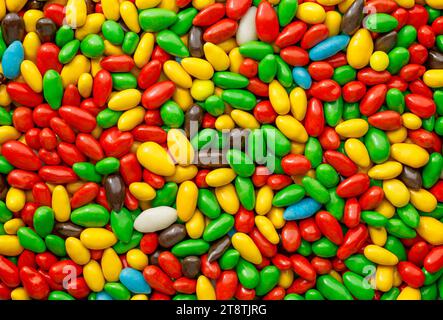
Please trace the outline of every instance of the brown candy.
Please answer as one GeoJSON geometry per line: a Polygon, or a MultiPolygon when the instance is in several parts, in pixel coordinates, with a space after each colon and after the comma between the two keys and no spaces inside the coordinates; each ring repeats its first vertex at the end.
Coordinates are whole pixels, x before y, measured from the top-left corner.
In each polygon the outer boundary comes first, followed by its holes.
{"type": "Polygon", "coordinates": [[[430,52],[429,50],[427,61],[428,69],[443,69],[443,53],[438,52],[431,50],[430,52]]]}
{"type": "Polygon", "coordinates": [[[403,170],[400,176],[400,178],[407,187],[412,189],[417,190],[421,189],[422,185],[422,180],[421,176],[420,171],[404,165],[403,170]]]}
{"type": "Polygon", "coordinates": [[[202,39],[203,32],[201,28],[196,26],[194,26],[190,29],[189,34],[188,46],[191,56],[199,58],[203,57],[204,53],[203,52],[203,37],[202,39]]]}
{"type": "Polygon", "coordinates": [[[250,130],[246,129],[235,128],[229,131],[229,136],[230,146],[235,149],[244,150],[245,147],[247,143],[250,130]]]}
{"type": "Polygon", "coordinates": [[[1,24],[2,34],[6,44],[9,46],[14,41],[18,40],[22,42],[25,36],[25,27],[23,19],[16,13],[9,13],[2,19],[1,24]]]}
{"type": "Polygon", "coordinates": [[[229,237],[230,236],[225,236],[219,240],[210,247],[208,254],[208,262],[212,262],[218,260],[230,246],[231,245],[231,241],[229,237]]]}
{"type": "Polygon", "coordinates": [[[79,238],[81,233],[83,230],[83,228],[73,223],[69,222],[64,222],[62,223],[56,223],[54,227],[55,232],[57,233],[64,238],[72,237],[79,238]]]}
{"type": "Polygon", "coordinates": [[[351,35],[355,33],[360,28],[363,17],[364,0],[356,0],[343,15],[342,20],[341,27],[341,31],[347,35],[351,35]]]}
{"type": "Polygon", "coordinates": [[[30,10],[42,10],[44,6],[45,2],[41,1],[34,0],[27,2],[27,3],[24,8],[25,11],[30,10]]]}
{"type": "Polygon", "coordinates": [[[90,0],[85,0],[86,7],[87,9],[87,13],[88,15],[91,14],[95,13],[95,5],[94,1],[90,0]]]}
{"type": "Polygon", "coordinates": [[[57,31],[57,27],[56,25],[51,19],[47,18],[40,18],[36,23],[36,31],[42,43],[51,42],[53,42],[57,31]]]}
{"type": "Polygon", "coordinates": [[[192,279],[196,277],[199,273],[201,264],[200,258],[196,256],[186,256],[182,261],[182,271],[184,276],[192,279]]]}
{"type": "Polygon", "coordinates": [[[161,252],[160,250],[156,250],[155,252],[150,255],[149,256],[149,264],[152,265],[158,265],[158,258],[161,252]]]}
{"type": "Polygon", "coordinates": [[[185,112],[185,131],[188,138],[192,138],[191,133],[194,135],[199,132],[198,131],[199,127],[200,128],[203,116],[203,109],[199,106],[195,104],[185,112]]]}
{"type": "Polygon", "coordinates": [[[0,73],[0,85],[6,83],[6,78],[3,73],[0,73]]]}
{"type": "Polygon", "coordinates": [[[205,149],[207,150],[202,150],[198,152],[198,156],[197,161],[198,166],[205,169],[212,169],[216,168],[229,167],[228,163],[226,159],[226,154],[220,150],[205,149]]]}
{"type": "Polygon", "coordinates": [[[376,39],[375,44],[375,51],[382,51],[386,53],[387,53],[393,49],[397,41],[397,33],[396,31],[392,31],[376,39]]]}
{"type": "Polygon", "coordinates": [[[160,245],[165,248],[169,248],[173,246],[185,238],[187,234],[185,226],[182,224],[173,224],[159,234],[158,240],[160,245]]]}
{"type": "Polygon", "coordinates": [[[125,185],[123,180],[121,176],[117,174],[113,174],[106,177],[104,183],[106,193],[106,197],[110,206],[112,210],[116,212],[120,212],[123,206],[125,197],[125,185]]]}

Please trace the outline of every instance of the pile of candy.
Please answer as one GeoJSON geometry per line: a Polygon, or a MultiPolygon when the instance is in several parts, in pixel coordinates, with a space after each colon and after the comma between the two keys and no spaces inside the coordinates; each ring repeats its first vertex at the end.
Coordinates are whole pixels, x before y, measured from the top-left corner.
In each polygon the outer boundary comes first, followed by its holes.
{"type": "Polygon", "coordinates": [[[157,299],[371,300],[442,299],[443,295],[443,0],[233,0],[0,0],[0,299],[98,300],[157,299]]]}

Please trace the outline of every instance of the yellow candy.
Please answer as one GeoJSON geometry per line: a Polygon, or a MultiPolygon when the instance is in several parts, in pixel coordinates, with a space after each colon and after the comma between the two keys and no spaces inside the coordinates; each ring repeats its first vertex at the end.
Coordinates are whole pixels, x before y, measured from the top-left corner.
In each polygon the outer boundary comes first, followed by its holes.
{"type": "Polygon", "coordinates": [[[189,220],[194,214],[197,205],[198,195],[198,187],[194,182],[190,181],[185,181],[179,186],[176,199],[177,211],[178,217],[185,222],[189,220]]]}
{"type": "Polygon", "coordinates": [[[151,56],[154,46],[154,40],[155,42],[154,35],[151,33],[144,33],[140,40],[136,50],[133,57],[135,63],[137,67],[141,69],[149,60],[151,56]]]}
{"type": "Polygon", "coordinates": [[[407,137],[407,131],[405,127],[401,127],[401,128],[392,131],[388,131],[387,134],[388,139],[391,144],[404,142],[407,137]]]}
{"type": "Polygon", "coordinates": [[[415,130],[420,128],[422,124],[422,122],[421,118],[416,115],[408,112],[401,115],[404,127],[411,130],[415,130]]]}
{"type": "Polygon", "coordinates": [[[429,155],[427,151],[418,145],[405,143],[396,143],[391,146],[391,157],[396,160],[404,164],[414,168],[419,168],[423,166],[427,163],[429,159],[429,155]]]}
{"type": "Polygon", "coordinates": [[[139,249],[130,249],[126,254],[126,259],[129,265],[133,268],[137,270],[143,270],[148,264],[148,257],[144,252],[139,249]]]}
{"type": "Polygon", "coordinates": [[[11,291],[11,300],[31,300],[31,299],[25,289],[21,287],[18,287],[11,291]]]}
{"type": "Polygon", "coordinates": [[[415,1],[413,0],[395,0],[396,3],[400,6],[404,8],[407,8],[408,9],[413,7],[415,3],[415,1]]]}
{"type": "Polygon", "coordinates": [[[342,2],[338,4],[338,8],[339,10],[342,14],[346,12],[353,3],[356,0],[343,0],[342,2]]]}
{"type": "Polygon", "coordinates": [[[129,110],[123,113],[120,117],[117,124],[119,130],[122,131],[129,131],[133,129],[138,125],[142,123],[144,118],[145,113],[145,109],[142,107],[136,107],[134,108],[129,110]]]}
{"type": "Polygon", "coordinates": [[[192,78],[178,62],[171,60],[169,60],[165,62],[163,66],[163,70],[166,76],[172,81],[179,86],[183,88],[191,88],[192,86],[192,78]]]}
{"type": "Polygon", "coordinates": [[[244,233],[237,232],[233,235],[231,239],[233,247],[239,252],[242,258],[254,264],[260,264],[262,261],[262,256],[259,250],[252,239],[248,235],[244,233]]]}
{"type": "Polygon", "coordinates": [[[36,30],[36,24],[39,19],[44,17],[43,11],[39,10],[32,9],[26,11],[23,16],[25,27],[26,32],[35,32],[36,30]]]}
{"type": "Polygon", "coordinates": [[[107,282],[114,282],[119,280],[119,275],[123,267],[120,259],[116,252],[111,248],[109,248],[104,250],[101,260],[101,266],[104,278],[105,278],[107,282]]]}
{"type": "Polygon", "coordinates": [[[267,214],[266,216],[272,223],[276,229],[278,229],[282,228],[285,224],[286,221],[285,220],[283,217],[284,212],[284,208],[281,208],[273,207],[267,214]]]}
{"type": "Polygon", "coordinates": [[[387,162],[377,165],[373,166],[368,172],[369,177],[374,179],[381,180],[387,180],[392,179],[396,177],[401,174],[403,167],[401,163],[394,161],[385,161],[387,162]]]}
{"type": "Polygon", "coordinates": [[[132,31],[136,33],[140,33],[140,27],[138,19],[138,12],[136,6],[130,1],[123,1],[120,5],[120,14],[127,27],[132,31]]]}
{"type": "Polygon", "coordinates": [[[135,0],[135,3],[138,9],[144,9],[153,8],[160,4],[161,0],[135,0]]]}
{"type": "Polygon", "coordinates": [[[385,52],[381,51],[376,51],[371,55],[370,60],[370,65],[373,70],[378,71],[383,71],[388,67],[389,63],[389,57],[385,52]]]}
{"type": "Polygon", "coordinates": [[[437,200],[434,195],[425,189],[415,190],[410,189],[410,200],[414,207],[423,212],[431,212],[436,209],[437,204],[437,200]]]}
{"type": "Polygon", "coordinates": [[[300,87],[296,87],[298,88],[295,88],[291,91],[290,96],[291,112],[295,118],[299,121],[303,120],[306,114],[307,106],[307,98],[305,90],[300,87]]]}
{"type": "MultiPolygon", "coordinates": [[[[12,102],[10,97],[6,90],[6,85],[0,85],[0,106],[5,107],[11,104],[11,102],[12,102]]],[[[0,136],[0,144],[4,142],[4,141],[2,142],[3,139],[1,135],[0,136]]],[[[0,132],[1,130],[2,126],[1,128],[0,126],[0,132]]]]}
{"type": "Polygon", "coordinates": [[[86,248],[96,250],[100,250],[108,248],[112,246],[117,243],[117,239],[114,233],[104,228],[88,228],[84,229],[80,235],[80,239],[83,244],[86,248]]]}
{"type": "Polygon", "coordinates": [[[101,268],[99,263],[95,260],[91,260],[84,266],[83,271],[83,275],[86,283],[91,290],[95,292],[99,292],[102,291],[105,283],[105,279],[101,268]]]}
{"type": "Polygon", "coordinates": [[[369,234],[372,242],[376,245],[381,246],[381,247],[385,245],[387,238],[387,233],[385,228],[383,227],[375,227],[369,226],[369,234]]]}
{"type": "Polygon", "coordinates": [[[239,48],[233,48],[229,53],[230,67],[230,71],[235,73],[239,73],[239,69],[244,60],[239,50],[239,48]]]}
{"type": "Polygon", "coordinates": [[[283,116],[278,116],[276,119],[276,125],[279,130],[288,138],[293,141],[300,143],[306,143],[309,137],[304,126],[295,118],[289,115],[285,115],[283,116]]]}
{"type": "Polygon", "coordinates": [[[386,249],[376,245],[367,245],[364,250],[364,254],[366,258],[375,263],[386,266],[393,266],[397,264],[398,260],[397,256],[386,249]]]}
{"type": "Polygon", "coordinates": [[[262,235],[270,242],[274,244],[278,244],[280,240],[279,236],[274,227],[272,223],[267,217],[263,216],[256,216],[255,219],[255,224],[262,235]]]}
{"type": "Polygon", "coordinates": [[[16,130],[13,126],[0,126],[0,145],[10,140],[15,140],[19,138],[20,136],[20,132],[16,130]]]}
{"type": "Polygon", "coordinates": [[[228,69],[230,65],[230,60],[228,56],[225,51],[218,46],[212,43],[208,42],[206,42],[203,47],[203,48],[205,55],[206,60],[209,62],[216,71],[223,71],[228,69]]]}
{"type": "Polygon", "coordinates": [[[23,8],[27,1],[25,0],[6,0],[6,8],[11,12],[18,12],[23,8]]]}
{"type": "Polygon", "coordinates": [[[142,294],[136,294],[132,296],[130,300],[149,300],[147,296],[148,295],[142,294]]]}
{"type": "Polygon", "coordinates": [[[66,10],[66,17],[65,19],[67,24],[73,28],[78,28],[84,25],[86,21],[87,13],[87,9],[86,5],[85,0],[68,0],[65,8],[66,10]]]}
{"type": "Polygon", "coordinates": [[[381,291],[385,292],[389,291],[392,287],[393,286],[394,272],[393,273],[394,268],[391,266],[387,266],[379,265],[377,268],[375,279],[376,283],[376,288],[381,291]]]}
{"type": "Polygon", "coordinates": [[[335,127],[335,131],[340,135],[346,138],[359,138],[363,136],[367,133],[368,129],[368,124],[365,120],[361,119],[353,119],[345,121],[344,121],[339,124],[335,127]]]}
{"type": "Polygon", "coordinates": [[[396,211],[395,207],[388,201],[385,198],[381,203],[375,210],[377,212],[389,219],[389,218],[393,217],[396,211]]]}
{"type": "Polygon", "coordinates": [[[183,166],[177,165],[176,168],[175,172],[173,175],[166,177],[166,181],[171,181],[177,183],[181,183],[188,180],[192,180],[196,175],[198,171],[198,169],[195,165],[183,166]]]}
{"type": "Polygon", "coordinates": [[[25,226],[25,225],[22,219],[16,218],[14,218],[4,223],[3,227],[6,233],[6,234],[13,235],[17,234],[18,229],[25,226]]]}
{"type": "Polygon", "coordinates": [[[52,208],[54,212],[55,220],[59,222],[64,222],[68,221],[70,217],[71,211],[70,201],[68,193],[64,186],[58,184],[54,189],[52,196],[52,208]]]}
{"type": "Polygon", "coordinates": [[[332,269],[329,273],[330,277],[331,276],[341,283],[343,283],[343,280],[341,276],[337,271],[333,270],[332,269]]]}
{"type": "Polygon", "coordinates": [[[88,263],[90,260],[90,252],[84,245],[81,240],[78,239],[73,237],[68,237],[65,242],[66,250],[68,256],[76,263],[80,265],[84,265],[88,263]]]}
{"type": "Polygon", "coordinates": [[[268,213],[271,209],[272,207],[272,200],[274,195],[272,190],[270,186],[266,185],[265,185],[258,190],[256,198],[255,210],[258,215],[264,215],[268,213]]]}
{"type": "Polygon", "coordinates": [[[275,80],[273,80],[269,85],[269,99],[271,103],[273,108],[278,114],[283,115],[287,114],[290,110],[291,105],[289,97],[285,89],[280,83],[279,81],[275,80]]]}
{"type": "Polygon", "coordinates": [[[219,187],[228,184],[234,180],[236,176],[236,174],[234,170],[230,168],[221,168],[213,170],[212,171],[208,173],[205,179],[207,184],[212,187],[219,187]]]}
{"type": "Polygon", "coordinates": [[[195,210],[195,212],[192,217],[189,221],[187,221],[185,225],[187,233],[191,239],[199,239],[202,235],[204,231],[205,226],[204,217],[202,213],[198,210],[195,210]]]}
{"type": "Polygon", "coordinates": [[[393,273],[393,286],[397,287],[401,285],[403,281],[399,272],[398,271],[397,267],[395,267],[393,273]]]}
{"type": "Polygon", "coordinates": [[[77,85],[78,80],[80,76],[84,73],[89,73],[90,69],[90,61],[85,56],[81,55],[77,55],[72,59],[73,60],[64,66],[61,72],[61,76],[64,88],[65,87],[70,84],[77,85]]]}
{"type": "Polygon", "coordinates": [[[311,24],[316,24],[321,23],[325,20],[326,16],[326,12],[322,6],[316,3],[310,2],[306,2],[299,5],[296,13],[296,17],[306,23],[311,24]]]}
{"type": "Polygon", "coordinates": [[[173,101],[175,101],[183,111],[187,111],[193,104],[193,99],[188,89],[184,89],[180,87],[176,87],[176,88],[173,95],[173,101]]]}
{"type": "Polygon", "coordinates": [[[112,110],[117,111],[123,111],[131,109],[135,107],[140,103],[141,99],[141,92],[136,89],[127,89],[118,92],[111,97],[108,103],[108,107],[112,110]]]}
{"type": "Polygon", "coordinates": [[[168,150],[171,156],[175,161],[177,163],[181,165],[188,165],[192,163],[194,159],[194,150],[190,142],[182,131],[178,129],[169,129],[167,136],[167,140],[168,150]]]}
{"type": "MultiPolygon", "coordinates": [[[[215,128],[219,131],[227,130],[231,130],[235,128],[235,123],[231,116],[227,115],[228,114],[223,114],[217,118],[215,124],[215,128]]],[[[246,114],[250,115],[249,113],[246,114]]]]}
{"type": "Polygon", "coordinates": [[[246,129],[256,129],[260,128],[260,125],[253,115],[245,111],[237,109],[236,109],[232,111],[230,115],[233,120],[237,125],[239,127],[246,129]]]}
{"type": "Polygon", "coordinates": [[[14,235],[0,235],[0,253],[1,255],[10,256],[17,256],[21,254],[24,249],[20,244],[18,237],[14,235]]]}
{"type": "Polygon", "coordinates": [[[357,31],[351,38],[347,48],[347,58],[348,64],[352,67],[356,69],[361,69],[368,65],[371,56],[373,51],[373,42],[370,34],[368,30],[362,28],[357,31]]]}
{"type": "Polygon", "coordinates": [[[209,96],[213,94],[214,90],[214,84],[212,81],[208,80],[203,80],[195,79],[193,82],[191,89],[191,95],[195,100],[202,101],[206,100],[209,96]]]}
{"type": "Polygon", "coordinates": [[[401,291],[397,298],[397,300],[421,300],[421,293],[419,289],[414,288],[407,286],[401,291]]]}
{"type": "Polygon", "coordinates": [[[240,204],[235,188],[232,184],[228,184],[223,186],[215,188],[215,193],[217,200],[222,208],[226,213],[233,214],[231,215],[236,214],[239,209],[240,205],[240,204]]]}
{"type": "Polygon", "coordinates": [[[369,166],[371,162],[370,159],[368,152],[364,144],[360,140],[353,138],[345,140],[345,145],[344,145],[346,153],[350,159],[354,162],[360,167],[361,167],[365,168],[369,166]]]}
{"type": "Polygon", "coordinates": [[[24,53],[25,59],[30,60],[34,62],[36,61],[36,58],[37,52],[41,44],[40,40],[36,32],[29,32],[31,33],[27,33],[23,41],[24,53]]]}
{"type": "Polygon", "coordinates": [[[435,9],[443,9],[443,2],[442,4],[440,0],[425,0],[426,4],[435,9]]]}
{"type": "Polygon", "coordinates": [[[329,33],[329,37],[337,35],[340,33],[340,29],[342,21],[342,18],[340,14],[336,11],[327,11],[326,14],[325,22],[324,22],[328,29],[329,33]]]}
{"type": "Polygon", "coordinates": [[[432,70],[428,70],[424,73],[423,78],[424,83],[429,87],[434,88],[436,88],[443,87],[443,69],[436,69],[432,70]]]}
{"type": "Polygon", "coordinates": [[[443,245],[443,223],[433,217],[421,216],[419,226],[415,229],[421,237],[431,244],[436,246],[443,245]]]}
{"type": "Polygon", "coordinates": [[[84,73],[79,77],[78,84],[78,88],[80,95],[84,98],[88,98],[91,94],[92,91],[93,79],[90,73],[84,73]]]}
{"type": "Polygon", "coordinates": [[[342,2],[344,0],[317,0],[318,3],[324,6],[334,6],[342,2]]]}
{"type": "Polygon", "coordinates": [[[107,20],[112,20],[116,21],[120,19],[120,7],[119,0],[102,0],[101,2],[103,14],[104,14],[107,20]]]}
{"type": "Polygon", "coordinates": [[[0,20],[4,19],[3,18],[6,14],[6,5],[5,0],[0,0],[0,20]]]}
{"type": "Polygon", "coordinates": [[[130,184],[129,189],[129,190],[133,196],[137,199],[141,201],[146,201],[154,199],[156,195],[156,193],[155,189],[151,187],[148,183],[142,182],[134,182],[130,184]]]}
{"type": "Polygon", "coordinates": [[[182,59],[181,64],[184,69],[187,73],[196,78],[202,80],[207,80],[211,79],[214,73],[214,70],[211,64],[207,61],[203,59],[191,57],[190,58],[186,58],[182,59]]]}
{"type": "Polygon", "coordinates": [[[383,180],[383,190],[385,194],[386,199],[390,201],[394,206],[398,207],[402,207],[408,204],[410,199],[410,195],[409,191],[402,181],[395,179],[389,180],[383,180]]]}
{"type": "Polygon", "coordinates": [[[105,21],[105,17],[103,14],[99,13],[95,13],[93,14],[89,14],[86,19],[85,24],[80,28],[79,28],[75,31],[75,35],[76,39],[81,40],[83,40],[87,35],[100,33],[101,29],[102,26],[105,21]]]}
{"type": "Polygon", "coordinates": [[[19,212],[25,206],[26,200],[25,192],[22,190],[17,188],[11,187],[8,191],[6,195],[6,205],[9,210],[13,212],[19,212]]]}
{"type": "Polygon", "coordinates": [[[210,281],[206,276],[202,275],[200,275],[197,280],[196,287],[196,292],[197,300],[216,300],[216,295],[215,290],[212,285],[210,281]]]}
{"type": "Polygon", "coordinates": [[[178,11],[178,7],[175,0],[161,0],[159,7],[160,8],[176,12],[178,11]]]}

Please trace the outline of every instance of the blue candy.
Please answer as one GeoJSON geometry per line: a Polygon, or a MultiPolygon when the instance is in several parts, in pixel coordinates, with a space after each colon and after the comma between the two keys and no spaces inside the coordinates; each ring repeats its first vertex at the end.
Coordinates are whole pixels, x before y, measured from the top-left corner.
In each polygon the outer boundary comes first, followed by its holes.
{"type": "Polygon", "coordinates": [[[107,293],[103,291],[96,293],[96,300],[113,300],[113,298],[107,293]]]}
{"type": "Polygon", "coordinates": [[[20,73],[20,66],[24,58],[24,50],[22,44],[18,41],[13,41],[10,45],[5,51],[2,58],[2,67],[4,76],[8,79],[13,79],[17,77],[20,73]]]}
{"type": "Polygon", "coordinates": [[[285,220],[298,220],[307,218],[313,215],[321,208],[321,204],[311,198],[306,198],[295,204],[288,207],[287,208],[284,212],[283,216],[285,220]]]}
{"type": "Polygon", "coordinates": [[[320,61],[328,58],[334,55],[342,50],[346,48],[349,42],[350,38],[348,35],[337,35],[339,36],[334,36],[327,39],[319,43],[310,50],[309,54],[309,58],[313,61],[320,61]]]}
{"type": "Polygon", "coordinates": [[[120,282],[129,290],[134,293],[139,294],[151,294],[151,288],[145,280],[141,272],[132,268],[124,268],[121,272],[119,276],[120,282]]]}
{"type": "Polygon", "coordinates": [[[295,67],[292,72],[292,75],[295,83],[299,86],[304,89],[308,89],[311,87],[312,81],[311,77],[309,73],[305,68],[301,67],[295,67]]]}

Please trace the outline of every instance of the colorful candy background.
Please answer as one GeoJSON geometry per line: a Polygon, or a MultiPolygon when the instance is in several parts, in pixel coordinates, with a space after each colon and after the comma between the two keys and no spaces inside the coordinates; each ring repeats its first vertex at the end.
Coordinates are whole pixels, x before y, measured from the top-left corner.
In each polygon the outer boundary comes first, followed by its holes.
{"type": "Polygon", "coordinates": [[[443,0],[30,0],[0,0],[0,299],[71,300],[215,300],[435,300],[443,298],[443,0]]]}

